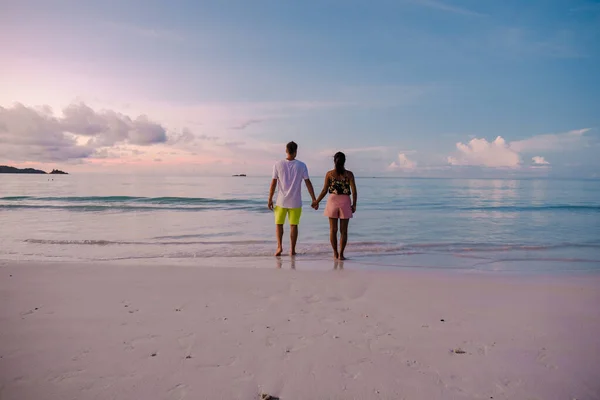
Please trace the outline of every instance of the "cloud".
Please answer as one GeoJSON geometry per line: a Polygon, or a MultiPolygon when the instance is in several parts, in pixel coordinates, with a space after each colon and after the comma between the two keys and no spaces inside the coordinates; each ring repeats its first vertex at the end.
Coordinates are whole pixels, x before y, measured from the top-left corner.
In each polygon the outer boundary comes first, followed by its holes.
{"type": "Polygon", "coordinates": [[[263,122],[262,120],[258,119],[251,119],[246,121],[245,121],[238,125],[231,127],[231,129],[236,130],[241,130],[245,129],[250,126],[256,124],[263,122]]]}
{"type": "Polygon", "coordinates": [[[200,135],[196,136],[197,138],[197,139],[205,141],[215,141],[219,139],[217,136],[209,136],[205,134],[200,135]]]}
{"type": "Polygon", "coordinates": [[[450,5],[437,0],[412,0],[411,3],[422,6],[441,11],[470,16],[486,16],[483,14],[467,9],[455,6],[450,5]]]}
{"type": "Polygon", "coordinates": [[[187,128],[183,128],[181,133],[170,133],[168,139],[167,144],[178,147],[183,148],[190,147],[194,147],[198,145],[200,141],[215,141],[219,138],[215,136],[209,136],[205,134],[195,135],[191,130],[187,128]]]}
{"type": "MultiPolygon", "coordinates": [[[[584,128],[563,133],[538,135],[527,139],[507,143],[500,135],[494,141],[489,142],[484,138],[475,138],[464,144],[460,142],[456,144],[458,153],[447,158],[449,164],[457,166],[477,166],[499,168],[515,168],[521,166],[521,153],[548,152],[558,152],[573,149],[580,145],[585,134],[591,128],[584,128]]],[[[549,165],[542,156],[536,156],[532,158],[533,165],[549,165]]]]}
{"type": "Polygon", "coordinates": [[[126,142],[139,145],[148,145],[158,143],[163,143],[167,141],[166,130],[162,125],[150,121],[146,115],[140,115],[134,121],[129,117],[111,110],[95,111],[83,103],[69,105],[63,111],[63,118],[58,120],[63,130],[76,135],[91,137],[89,144],[96,147],[111,146],[120,142],[126,142]]]}
{"type": "Polygon", "coordinates": [[[457,166],[468,166],[501,167],[514,168],[520,166],[520,157],[517,151],[510,147],[500,135],[494,141],[490,142],[483,138],[479,139],[477,138],[473,139],[466,144],[460,142],[455,145],[459,153],[454,157],[448,157],[448,163],[457,166]]]}
{"type": "Polygon", "coordinates": [[[408,158],[405,153],[400,153],[397,160],[393,162],[388,166],[388,170],[396,171],[399,170],[410,170],[416,168],[416,163],[408,158]]]}
{"type": "Polygon", "coordinates": [[[104,148],[97,151],[93,154],[93,158],[96,159],[119,159],[121,156],[121,154],[115,151],[111,151],[111,150],[107,148],[104,148]]]}
{"type": "Polygon", "coordinates": [[[533,165],[540,166],[546,166],[551,164],[547,161],[546,161],[544,157],[540,156],[534,156],[533,158],[532,156],[532,161],[533,165]]]}
{"type": "Polygon", "coordinates": [[[246,142],[242,141],[228,141],[218,145],[224,147],[231,149],[237,149],[242,146],[246,145],[246,142]]]}
{"type": "Polygon", "coordinates": [[[330,149],[324,150],[319,152],[319,155],[324,156],[332,156],[339,151],[341,151],[348,155],[364,153],[371,153],[384,152],[390,149],[384,146],[372,146],[370,147],[353,148],[345,149],[330,149]]]}
{"type": "MultiPolygon", "coordinates": [[[[89,158],[102,148],[121,143],[144,146],[167,142],[166,130],[162,125],[151,121],[147,116],[142,115],[134,119],[111,110],[95,111],[83,103],[73,104],[64,109],[62,117],[55,116],[50,108],[46,106],[37,108],[29,107],[17,103],[11,108],[0,107],[0,156],[13,161],[57,162],[89,158]]],[[[99,153],[100,159],[115,156],[108,153],[99,153]]]]}
{"type": "Polygon", "coordinates": [[[52,162],[86,158],[93,154],[96,149],[87,145],[78,145],[76,138],[72,135],[65,132],[60,121],[47,113],[50,110],[40,111],[17,104],[12,108],[6,108],[0,107],[0,158],[16,161],[28,161],[33,160],[37,161],[52,162]]]}
{"type": "Polygon", "coordinates": [[[126,24],[113,22],[109,22],[104,24],[110,31],[117,32],[140,37],[151,40],[155,40],[159,39],[169,41],[174,41],[179,42],[184,40],[184,37],[178,32],[166,29],[145,27],[136,25],[126,24]]]}
{"type": "Polygon", "coordinates": [[[587,56],[584,50],[583,45],[584,40],[568,30],[560,30],[546,33],[542,36],[534,31],[528,29],[517,27],[499,28],[490,36],[488,45],[490,49],[502,52],[506,51],[510,54],[520,57],[546,57],[564,59],[582,58],[587,56]]]}
{"type": "Polygon", "coordinates": [[[181,133],[177,134],[178,133],[173,133],[169,136],[168,143],[173,145],[181,143],[182,144],[187,144],[192,142],[197,139],[196,138],[196,137],[188,128],[184,128],[181,133]]]}
{"type": "Polygon", "coordinates": [[[585,133],[589,131],[592,128],[583,128],[585,129],[572,130],[566,133],[550,134],[537,135],[528,139],[510,142],[510,147],[515,151],[521,153],[521,152],[562,151],[566,149],[572,148],[580,143],[585,133]]]}
{"type": "Polygon", "coordinates": [[[163,143],[167,141],[166,131],[164,127],[149,120],[147,116],[141,115],[134,120],[131,125],[131,129],[128,136],[128,142],[132,144],[141,145],[149,145],[157,143],[163,143]]]}

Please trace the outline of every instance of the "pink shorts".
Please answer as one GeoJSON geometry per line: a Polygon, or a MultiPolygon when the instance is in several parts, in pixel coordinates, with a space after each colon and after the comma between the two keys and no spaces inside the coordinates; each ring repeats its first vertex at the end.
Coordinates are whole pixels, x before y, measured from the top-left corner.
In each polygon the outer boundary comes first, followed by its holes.
{"type": "Polygon", "coordinates": [[[352,218],[352,213],[350,196],[348,195],[329,194],[327,202],[324,213],[325,217],[340,219],[347,219],[352,218]]]}

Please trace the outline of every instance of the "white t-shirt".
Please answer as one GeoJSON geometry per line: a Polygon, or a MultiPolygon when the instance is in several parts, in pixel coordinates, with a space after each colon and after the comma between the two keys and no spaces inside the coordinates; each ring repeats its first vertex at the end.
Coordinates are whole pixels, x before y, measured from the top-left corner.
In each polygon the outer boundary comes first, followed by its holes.
{"type": "Polygon", "coordinates": [[[302,187],[302,181],[309,178],[307,166],[302,162],[298,160],[290,160],[284,159],[276,163],[273,168],[273,178],[278,180],[277,186],[278,190],[276,205],[283,208],[297,208],[302,207],[301,191],[302,187]]]}

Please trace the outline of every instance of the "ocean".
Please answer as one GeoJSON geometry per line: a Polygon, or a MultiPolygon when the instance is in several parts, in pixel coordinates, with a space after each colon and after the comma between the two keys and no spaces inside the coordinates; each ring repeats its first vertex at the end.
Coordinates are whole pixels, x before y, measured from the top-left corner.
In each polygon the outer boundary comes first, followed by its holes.
{"type": "MultiPolygon", "coordinates": [[[[16,260],[51,262],[93,262],[204,265],[271,265],[275,248],[273,214],[266,208],[270,177],[180,177],[113,175],[5,175],[0,175],[0,261],[16,260]]],[[[536,273],[555,272],[600,271],[600,180],[490,179],[422,179],[357,177],[358,209],[350,223],[346,265],[362,268],[384,269],[407,268],[536,273]]],[[[310,197],[304,187],[304,208],[300,228],[297,262],[331,260],[332,254],[328,240],[328,220],[322,215],[325,199],[318,212],[310,208],[310,197]]],[[[322,177],[312,177],[318,195],[322,183],[322,177]]],[[[289,231],[286,227],[284,253],[289,249],[289,231]]]]}

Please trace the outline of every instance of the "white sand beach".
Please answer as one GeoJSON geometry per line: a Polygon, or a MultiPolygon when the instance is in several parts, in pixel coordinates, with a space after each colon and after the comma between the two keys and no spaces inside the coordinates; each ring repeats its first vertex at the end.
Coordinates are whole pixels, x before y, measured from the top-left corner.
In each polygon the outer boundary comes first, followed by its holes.
{"type": "Polygon", "coordinates": [[[600,399],[600,276],[509,276],[496,274],[395,271],[359,271],[348,268],[325,271],[290,269],[286,259],[281,268],[204,268],[143,265],[135,266],[13,263],[0,264],[0,400],[62,399],[257,399],[262,392],[284,399],[600,399]]]}

